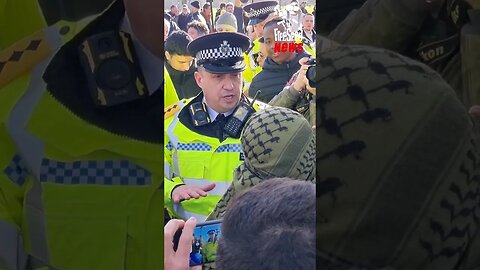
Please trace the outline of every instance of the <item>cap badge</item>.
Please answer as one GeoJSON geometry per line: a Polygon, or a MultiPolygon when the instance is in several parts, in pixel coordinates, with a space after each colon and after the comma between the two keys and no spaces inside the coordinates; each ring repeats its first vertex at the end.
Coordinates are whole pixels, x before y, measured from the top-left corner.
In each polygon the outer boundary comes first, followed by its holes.
{"type": "Polygon", "coordinates": [[[229,55],[232,51],[232,49],[226,40],[224,40],[219,49],[219,50],[222,54],[222,57],[225,57],[229,55]]]}

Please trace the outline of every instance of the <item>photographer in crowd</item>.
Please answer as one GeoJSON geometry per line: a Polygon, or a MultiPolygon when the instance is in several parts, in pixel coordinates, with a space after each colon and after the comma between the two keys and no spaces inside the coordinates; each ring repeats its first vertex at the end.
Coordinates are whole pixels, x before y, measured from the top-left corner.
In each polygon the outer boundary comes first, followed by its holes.
{"type": "Polygon", "coordinates": [[[315,101],[316,92],[315,83],[316,67],[314,58],[303,58],[298,62],[302,65],[298,72],[293,75],[291,79],[280,93],[275,96],[268,104],[272,106],[284,107],[292,109],[302,114],[314,128],[316,123],[315,101]]]}
{"type": "Polygon", "coordinates": [[[265,24],[263,31],[263,36],[265,44],[267,47],[268,57],[265,61],[261,72],[254,76],[248,92],[250,96],[254,96],[260,90],[262,91],[258,96],[259,101],[268,102],[283,89],[285,85],[290,79],[301,67],[299,60],[305,57],[309,58],[311,55],[304,50],[297,49],[293,51],[288,50],[284,52],[282,51],[276,51],[275,47],[277,42],[278,42],[277,37],[281,35],[286,37],[282,42],[294,42],[294,38],[291,34],[292,32],[287,21],[283,19],[273,19],[265,24]]]}

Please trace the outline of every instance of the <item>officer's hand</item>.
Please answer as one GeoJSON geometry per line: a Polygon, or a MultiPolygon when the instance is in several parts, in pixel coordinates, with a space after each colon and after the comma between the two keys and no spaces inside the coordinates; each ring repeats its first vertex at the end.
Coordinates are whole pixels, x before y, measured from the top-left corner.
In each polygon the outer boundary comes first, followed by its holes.
{"type": "Polygon", "coordinates": [[[192,247],[192,243],[194,238],[193,235],[196,224],[196,219],[193,217],[186,221],[175,219],[170,220],[164,227],[164,269],[169,270],[189,270],[189,262],[190,254],[192,247]],[[183,228],[182,234],[181,234],[176,252],[174,251],[173,246],[173,239],[176,232],[179,228],[183,228]]]}
{"type": "Polygon", "coordinates": [[[172,199],[174,203],[178,203],[183,200],[188,200],[194,198],[206,197],[208,195],[207,192],[210,191],[215,188],[215,184],[211,183],[202,187],[189,185],[182,185],[175,188],[172,193],[172,199]]]}

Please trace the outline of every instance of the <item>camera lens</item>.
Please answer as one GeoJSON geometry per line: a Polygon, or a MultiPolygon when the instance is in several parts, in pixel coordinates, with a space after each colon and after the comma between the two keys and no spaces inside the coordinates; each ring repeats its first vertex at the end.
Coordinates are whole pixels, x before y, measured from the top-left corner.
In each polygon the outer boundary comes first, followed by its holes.
{"type": "Polygon", "coordinates": [[[309,66],[307,70],[306,76],[309,82],[309,85],[312,87],[316,87],[317,80],[316,77],[316,65],[312,65],[314,66],[309,66]]]}
{"type": "Polygon", "coordinates": [[[132,73],[130,67],[128,63],[119,59],[112,58],[102,63],[98,68],[96,75],[97,83],[101,88],[114,90],[119,89],[125,88],[132,79],[132,73]]]}
{"type": "Polygon", "coordinates": [[[201,111],[197,111],[194,116],[195,120],[199,121],[203,121],[207,118],[207,114],[205,112],[201,111]]]}

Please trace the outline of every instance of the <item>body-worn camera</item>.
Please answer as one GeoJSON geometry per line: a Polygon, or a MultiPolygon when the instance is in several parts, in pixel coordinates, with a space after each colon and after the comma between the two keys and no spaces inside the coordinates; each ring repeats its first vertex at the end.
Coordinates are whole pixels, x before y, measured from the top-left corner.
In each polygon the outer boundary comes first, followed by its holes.
{"type": "Polygon", "coordinates": [[[80,61],[85,72],[89,88],[90,93],[95,104],[99,106],[112,106],[129,102],[142,98],[148,95],[143,76],[141,72],[130,35],[123,32],[109,31],[89,37],[79,47],[80,61]]]}
{"type": "Polygon", "coordinates": [[[207,111],[206,105],[202,102],[195,102],[189,106],[189,112],[192,120],[195,126],[202,126],[207,124],[211,122],[211,120],[207,111]]]}
{"type": "Polygon", "coordinates": [[[310,58],[307,62],[306,64],[310,66],[308,67],[307,71],[306,76],[309,82],[309,85],[314,88],[316,87],[317,80],[316,79],[316,59],[314,58],[310,58]]]}

